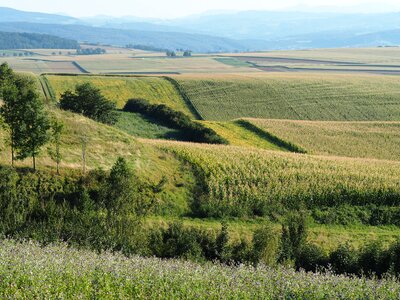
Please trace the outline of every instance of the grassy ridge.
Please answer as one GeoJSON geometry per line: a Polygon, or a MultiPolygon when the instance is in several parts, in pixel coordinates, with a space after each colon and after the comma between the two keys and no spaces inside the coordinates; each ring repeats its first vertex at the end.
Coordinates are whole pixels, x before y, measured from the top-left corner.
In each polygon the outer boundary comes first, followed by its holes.
{"type": "Polygon", "coordinates": [[[266,151],[253,149],[228,146],[197,145],[184,143],[170,142],[154,142],[163,148],[171,151],[183,159],[192,163],[197,171],[198,177],[202,179],[206,197],[199,199],[197,204],[200,213],[209,216],[220,216],[224,215],[239,216],[265,215],[277,212],[283,208],[299,209],[303,205],[308,208],[331,207],[342,205],[356,205],[361,206],[369,204],[380,205],[399,205],[400,183],[398,179],[400,175],[399,163],[395,162],[322,157],[266,151]]]}
{"type": "Polygon", "coordinates": [[[211,77],[199,76],[183,76],[175,77],[201,115],[207,120],[223,121],[246,117],[273,119],[315,120],[335,120],[342,121],[351,120],[358,121],[381,120],[400,120],[400,82],[396,76],[361,75],[357,76],[334,74],[336,75],[297,73],[293,74],[285,73],[264,74],[260,75],[215,75],[211,77]]]}
{"type": "Polygon", "coordinates": [[[356,157],[396,160],[400,160],[400,122],[329,122],[307,121],[275,120],[252,119],[247,120],[268,132],[301,146],[314,154],[356,157]]]}
{"type": "Polygon", "coordinates": [[[255,147],[270,150],[286,151],[286,148],[278,146],[277,144],[264,137],[257,134],[250,129],[242,126],[238,121],[224,122],[219,122],[205,121],[201,123],[214,130],[218,135],[222,137],[228,141],[230,145],[246,147],[255,147]]]}
{"type": "Polygon", "coordinates": [[[128,99],[135,98],[142,98],[147,100],[151,103],[160,104],[164,104],[176,110],[181,111],[191,116],[195,117],[187,106],[175,87],[168,81],[162,78],[152,77],[117,77],[95,76],[63,76],[47,75],[47,77],[56,94],[57,100],[60,96],[60,94],[69,89],[74,89],[75,85],[80,83],[89,82],[96,86],[109,99],[117,102],[118,108],[123,108],[128,99]]]}
{"type": "Polygon", "coordinates": [[[83,298],[108,299],[123,298],[146,299],[273,299],[281,298],[289,299],[398,299],[400,289],[397,281],[389,279],[381,280],[370,280],[363,278],[352,278],[330,274],[309,274],[283,268],[274,269],[261,266],[256,269],[244,266],[234,267],[208,264],[204,265],[181,261],[137,258],[139,257],[127,258],[117,254],[98,254],[87,251],[70,249],[63,245],[42,247],[32,243],[19,243],[8,240],[0,242],[0,257],[2,261],[0,268],[0,298],[26,298],[27,294],[33,298],[44,299],[67,298],[83,298]]]}

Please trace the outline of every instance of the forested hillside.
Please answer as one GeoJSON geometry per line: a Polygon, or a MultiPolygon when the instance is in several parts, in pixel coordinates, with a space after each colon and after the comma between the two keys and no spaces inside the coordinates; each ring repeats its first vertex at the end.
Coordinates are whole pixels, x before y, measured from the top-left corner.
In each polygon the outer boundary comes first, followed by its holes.
{"type": "Polygon", "coordinates": [[[0,49],[41,49],[39,48],[48,49],[75,49],[80,47],[77,41],[70,39],[66,39],[55,36],[43,34],[27,33],[18,33],[4,32],[0,32],[0,49]]]}

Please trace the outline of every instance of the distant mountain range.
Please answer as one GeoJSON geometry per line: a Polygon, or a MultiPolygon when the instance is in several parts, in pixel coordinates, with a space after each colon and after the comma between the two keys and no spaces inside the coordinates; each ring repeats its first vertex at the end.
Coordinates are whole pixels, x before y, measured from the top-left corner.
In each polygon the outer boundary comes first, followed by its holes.
{"type": "Polygon", "coordinates": [[[43,33],[81,41],[122,46],[129,44],[137,44],[169,49],[190,49],[196,52],[207,52],[290,49],[337,47],[390,46],[400,44],[398,34],[400,30],[400,13],[388,13],[370,14],[356,13],[302,12],[292,11],[278,12],[258,11],[230,12],[205,14],[171,20],[146,19],[133,17],[116,18],[104,16],[80,19],[59,15],[20,11],[7,8],[0,8],[0,31],[43,33]]]}

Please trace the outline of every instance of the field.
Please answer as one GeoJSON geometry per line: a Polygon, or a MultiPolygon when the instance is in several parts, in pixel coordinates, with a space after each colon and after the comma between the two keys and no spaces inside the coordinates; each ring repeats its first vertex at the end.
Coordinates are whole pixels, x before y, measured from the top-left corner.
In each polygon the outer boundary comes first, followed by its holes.
{"type": "Polygon", "coordinates": [[[143,73],[215,73],[213,72],[224,73],[244,71],[250,72],[252,70],[247,67],[239,66],[230,66],[219,62],[209,57],[174,58],[156,57],[140,57],[120,56],[118,57],[100,60],[81,58],[78,62],[86,69],[92,73],[124,73],[128,74],[143,73]]]}
{"type": "Polygon", "coordinates": [[[363,278],[351,278],[329,274],[297,272],[281,267],[274,269],[261,266],[256,269],[244,266],[233,267],[208,264],[203,265],[180,261],[165,261],[152,258],[145,259],[137,257],[129,258],[116,254],[104,253],[99,255],[88,251],[71,249],[63,245],[48,246],[43,248],[34,243],[19,243],[9,240],[3,240],[0,245],[0,257],[2,262],[0,266],[0,298],[26,299],[26,295],[39,299],[73,298],[90,299],[88,298],[105,299],[125,298],[144,299],[280,299],[399,299],[400,289],[397,281],[391,279],[377,280],[370,280],[363,278]]]}
{"type": "Polygon", "coordinates": [[[240,146],[247,147],[253,147],[270,150],[286,151],[286,149],[277,145],[271,141],[244,127],[238,122],[234,121],[228,122],[216,122],[206,121],[202,123],[212,129],[219,135],[224,138],[228,141],[230,145],[240,146]]]}
{"type": "Polygon", "coordinates": [[[192,113],[185,103],[181,96],[173,85],[168,81],[159,77],[116,77],[94,76],[68,76],[46,75],[56,95],[56,98],[59,99],[60,95],[68,89],[73,90],[77,84],[88,82],[92,83],[102,91],[107,98],[117,103],[118,108],[123,108],[127,100],[134,98],[140,98],[148,100],[150,103],[165,104],[176,110],[181,111],[192,117],[192,113]]]}
{"type": "Polygon", "coordinates": [[[308,121],[274,120],[250,119],[249,121],[268,132],[273,134],[300,146],[307,150],[308,153],[324,155],[355,157],[371,158],[393,160],[400,160],[400,122],[330,122],[308,121]]]}
{"type": "Polygon", "coordinates": [[[228,56],[241,57],[245,56],[250,57],[263,57],[284,58],[305,60],[304,59],[320,61],[352,63],[374,64],[389,65],[400,65],[400,61],[399,56],[400,52],[400,48],[396,47],[389,47],[385,48],[354,48],[344,49],[315,49],[291,51],[274,51],[237,54],[231,54],[228,56]]]}
{"type": "Polygon", "coordinates": [[[235,74],[231,75],[197,76],[184,75],[175,77],[198,111],[206,120],[223,121],[246,117],[272,119],[315,120],[360,121],[396,121],[400,119],[400,82],[398,77],[382,75],[342,75],[299,73],[267,73],[255,75],[235,74]]]}
{"type": "Polygon", "coordinates": [[[183,159],[192,163],[203,182],[204,190],[208,196],[198,200],[200,209],[206,216],[243,216],[264,215],[281,207],[298,207],[304,204],[307,208],[327,207],[343,205],[349,205],[362,206],[370,204],[381,205],[399,205],[400,183],[398,179],[400,175],[399,163],[375,160],[323,157],[267,151],[228,146],[217,146],[170,142],[153,142],[174,153],[183,159]]]}

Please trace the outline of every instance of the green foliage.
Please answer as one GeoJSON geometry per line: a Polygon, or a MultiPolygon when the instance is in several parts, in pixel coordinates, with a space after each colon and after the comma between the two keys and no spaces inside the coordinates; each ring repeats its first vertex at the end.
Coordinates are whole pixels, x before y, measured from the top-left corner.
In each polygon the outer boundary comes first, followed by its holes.
{"type": "Polygon", "coordinates": [[[48,140],[49,120],[42,100],[36,92],[35,82],[29,78],[15,75],[7,65],[2,65],[1,75],[2,97],[4,103],[0,109],[0,113],[9,132],[12,156],[12,164],[16,158],[21,160],[31,156],[33,160],[33,168],[36,169],[36,158],[40,151],[40,149],[48,140]]]}
{"type": "Polygon", "coordinates": [[[304,216],[305,212],[299,212],[297,213],[292,213],[288,215],[286,221],[282,226],[281,251],[279,259],[282,262],[286,262],[295,261],[304,245],[306,244],[307,234],[307,230],[306,217],[304,216]]]}
{"type": "Polygon", "coordinates": [[[181,112],[175,111],[167,106],[162,104],[159,105],[151,104],[147,101],[142,99],[130,99],[126,104],[123,111],[130,112],[140,113],[154,118],[163,125],[166,126],[177,129],[182,130],[182,138],[187,141],[215,144],[227,144],[227,141],[221,137],[213,130],[199,123],[192,121],[188,116],[181,112]]]}
{"type": "Polygon", "coordinates": [[[279,245],[280,239],[273,227],[269,222],[258,229],[254,232],[253,241],[253,246],[254,248],[253,253],[254,257],[253,259],[254,263],[261,263],[270,266],[274,266],[277,262],[279,249],[279,245]]]}
{"type": "Polygon", "coordinates": [[[62,94],[60,101],[60,106],[62,109],[71,111],[77,113],[81,113],[85,116],[97,121],[107,124],[114,124],[117,120],[115,111],[116,107],[115,103],[108,100],[101,94],[100,90],[89,83],[85,83],[79,84],[75,87],[75,93],[69,90],[62,94]]]}

